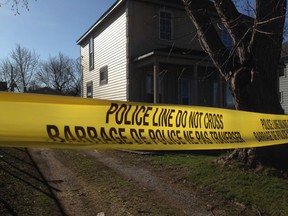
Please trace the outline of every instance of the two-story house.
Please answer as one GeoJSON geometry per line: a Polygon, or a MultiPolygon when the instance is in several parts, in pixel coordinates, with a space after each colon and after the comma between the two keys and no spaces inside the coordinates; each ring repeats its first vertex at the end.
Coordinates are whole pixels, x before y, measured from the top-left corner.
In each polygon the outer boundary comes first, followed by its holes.
{"type": "Polygon", "coordinates": [[[80,47],[83,77],[82,84],[82,97],[117,100],[177,104],[182,104],[224,107],[232,107],[232,100],[224,82],[210,60],[208,55],[203,51],[197,38],[195,28],[189,19],[180,0],[118,0],[113,4],[77,42],[80,47]]]}

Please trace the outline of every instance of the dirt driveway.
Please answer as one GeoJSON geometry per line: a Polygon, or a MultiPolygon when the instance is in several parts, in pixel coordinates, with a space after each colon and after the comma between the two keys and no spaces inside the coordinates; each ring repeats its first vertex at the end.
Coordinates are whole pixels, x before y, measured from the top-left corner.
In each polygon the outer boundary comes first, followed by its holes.
{"type": "MultiPolygon", "coordinates": [[[[110,215],[195,215],[199,216],[204,215],[232,215],[226,211],[227,208],[226,203],[221,203],[214,199],[212,195],[200,193],[196,188],[185,186],[185,181],[181,181],[181,175],[175,170],[155,169],[144,160],[150,155],[141,155],[129,152],[111,151],[101,151],[91,150],[83,151],[61,150],[39,149],[30,149],[29,152],[48,182],[62,206],[64,215],[95,215],[99,216],[110,215]]],[[[244,213],[240,206],[231,206],[237,208],[235,212],[244,213]]],[[[244,215],[250,215],[247,211],[244,215]]]]}

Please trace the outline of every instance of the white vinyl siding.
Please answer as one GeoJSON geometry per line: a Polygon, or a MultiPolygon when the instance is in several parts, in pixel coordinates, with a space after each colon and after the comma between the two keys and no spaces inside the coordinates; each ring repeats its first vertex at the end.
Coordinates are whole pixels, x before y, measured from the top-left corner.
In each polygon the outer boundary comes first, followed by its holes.
{"type": "MultiPolygon", "coordinates": [[[[88,70],[84,67],[83,82],[84,84],[90,81],[93,81],[93,98],[115,100],[120,100],[127,101],[127,90],[126,59],[126,15],[124,11],[112,22],[104,28],[101,28],[101,31],[95,32],[94,45],[94,69],[89,72],[89,43],[84,47],[81,48],[81,53],[83,57],[82,64],[88,64],[88,70]],[[100,85],[100,68],[105,67],[106,65],[108,68],[108,77],[109,82],[104,85],[100,85]]],[[[84,87],[82,96],[87,95],[84,87]]]]}

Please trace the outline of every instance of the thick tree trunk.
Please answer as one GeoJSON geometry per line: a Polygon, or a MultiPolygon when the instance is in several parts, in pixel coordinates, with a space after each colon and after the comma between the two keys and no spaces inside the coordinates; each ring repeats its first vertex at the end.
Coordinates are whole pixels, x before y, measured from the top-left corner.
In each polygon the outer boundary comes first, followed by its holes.
{"type": "MultiPolygon", "coordinates": [[[[284,112],[279,101],[278,96],[277,80],[254,76],[249,76],[254,74],[253,69],[251,72],[245,68],[234,73],[230,80],[230,89],[233,96],[236,109],[241,110],[256,112],[275,114],[283,114],[284,112]]],[[[236,159],[239,160],[248,167],[257,169],[266,166],[271,166],[283,169],[288,169],[288,145],[279,145],[271,147],[266,147],[247,149],[235,149],[228,157],[219,159],[219,162],[226,163],[236,159]]]]}
{"type": "Polygon", "coordinates": [[[229,80],[230,90],[234,99],[235,108],[238,110],[243,110],[247,111],[264,113],[277,114],[282,114],[285,112],[282,108],[279,100],[277,82],[278,82],[276,77],[265,78],[265,77],[255,74],[258,72],[244,68],[237,71],[232,74],[234,74],[229,80]]]}
{"type": "MultiPolygon", "coordinates": [[[[280,57],[284,24],[286,9],[286,0],[256,0],[256,18],[248,18],[239,13],[232,0],[214,0],[215,7],[212,9],[212,2],[208,0],[182,0],[188,15],[196,28],[199,39],[204,49],[209,55],[215,66],[226,80],[230,88],[234,101],[236,109],[248,111],[275,114],[283,114],[283,110],[280,103],[278,95],[278,81],[279,77],[277,71],[280,57]],[[233,41],[234,46],[231,51],[223,44],[219,35],[213,26],[212,15],[215,20],[215,10],[218,14],[219,18],[224,26],[225,26],[233,41]]],[[[286,156],[288,156],[288,147],[282,146],[269,147],[253,149],[240,149],[234,150],[232,154],[225,160],[238,159],[251,167],[255,168],[262,165],[271,165],[288,167],[286,156]]]]}

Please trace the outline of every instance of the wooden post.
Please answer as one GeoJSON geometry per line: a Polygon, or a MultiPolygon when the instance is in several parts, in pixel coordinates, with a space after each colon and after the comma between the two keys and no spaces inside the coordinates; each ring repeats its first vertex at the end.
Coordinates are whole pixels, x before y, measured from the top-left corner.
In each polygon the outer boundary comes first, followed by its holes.
{"type": "Polygon", "coordinates": [[[154,63],[154,68],[153,66],[154,71],[153,76],[154,96],[153,102],[156,104],[157,103],[159,103],[159,97],[158,82],[159,67],[159,63],[156,61],[154,63]]]}

